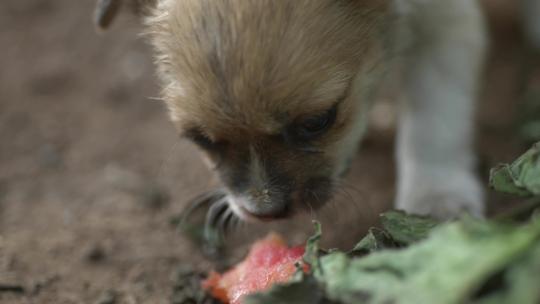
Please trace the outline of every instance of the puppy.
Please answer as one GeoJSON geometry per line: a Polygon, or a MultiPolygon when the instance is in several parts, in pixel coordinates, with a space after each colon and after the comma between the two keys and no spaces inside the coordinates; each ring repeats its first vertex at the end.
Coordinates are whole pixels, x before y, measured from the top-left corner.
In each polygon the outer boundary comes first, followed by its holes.
{"type": "MultiPolygon", "coordinates": [[[[163,98],[180,133],[200,147],[210,165],[219,175],[227,190],[229,207],[243,220],[270,220],[288,217],[303,209],[316,209],[332,198],[335,184],[342,177],[355,153],[366,128],[367,119],[374,96],[388,70],[400,66],[403,87],[397,141],[398,179],[396,207],[408,212],[448,219],[465,212],[481,217],[484,213],[483,189],[474,172],[473,133],[474,107],[486,44],[484,21],[477,2],[472,0],[140,0],[135,2],[144,4],[146,31],[156,51],[156,61],[163,86],[163,98]]],[[[110,19],[107,7],[116,0],[102,1],[97,20],[104,16],[110,19]]]]}

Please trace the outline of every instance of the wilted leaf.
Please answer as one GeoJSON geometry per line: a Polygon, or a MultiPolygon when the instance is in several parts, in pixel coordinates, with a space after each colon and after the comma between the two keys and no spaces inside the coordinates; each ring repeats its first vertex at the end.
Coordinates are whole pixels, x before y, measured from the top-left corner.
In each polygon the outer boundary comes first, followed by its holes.
{"type": "Polygon", "coordinates": [[[352,259],[343,253],[337,252],[321,257],[322,274],[316,274],[317,278],[326,284],[327,298],[345,303],[461,303],[470,298],[493,275],[515,262],[539,242],[540,232],[540,222],[517,228],[481,222],[463,221],[443,225],[435,229],[428,239],[406,249],[376,252],[362,258],[352,259]]]}
{"type": "Polygon", "coordinates": [[[409,215],[400,211],[390,211],[381,215],[381,221],[384,228],[395,241],[406,245],[426,238],[429,233],[438,223],[438,222],[430,218],[421,216],[409,215]]]}
{"type": "Polygon", "coordinates": [[[488,290],[487,294],[471,302],[475,304],[504,304],[508,303],[531,304],[540,304],[540,242],[537,242],[536,246],[527,252],[524,256],[517,259],[506,271],[502,273],[502,279],[496,289],[492,290],[488,290]]]}
{"type": "Polygon", "coordinates": [[[322,232],[320,223],[316,221],[313,221],[315,233],[307,240],[303,260],[310,265],[311,265],[312,269],[320,269],[319,262],[319,242],[322,235],[322,232]]]}
{"type": "Polygon", "coordinates": [[[537,142],[533,147],[511,164],[502,164],[491,170],[490,175],[490,184],[495,190],[506,193],[524,196],[531,195],[540,195],[540,146],[537,142]]]}
{"type": "Polygon", "coordinates": [[[386,231],[376,228],[370,228],[367,235],[359,242],[355,246],[351,251],[350,254],[357,255],[363,255],[371,253],[380,250],[392,248],[396,248],[400,247],[392,238],[386,231]]]}

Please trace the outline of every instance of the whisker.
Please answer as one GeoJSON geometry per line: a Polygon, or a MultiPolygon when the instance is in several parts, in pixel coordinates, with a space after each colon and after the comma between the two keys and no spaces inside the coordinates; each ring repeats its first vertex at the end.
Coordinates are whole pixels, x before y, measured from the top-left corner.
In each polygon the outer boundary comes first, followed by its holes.
{"type": "Polygon", "coordinates": [[[332,199],[326,204],[333,214],[333,219],[329,214],[329,218],[330,220],[337,219],[339,216],[339,210],[337,206],[336,201],[335,199],[332,199]]]}
{"type": "Polygon", "coordinates": [[[229,208],[226,200],[223,198],[213,203],[207,213],[203,232],[205,240],[212,244],[220,244],[222,235],[219,229],[217,229],[217,224],[219,219],[225,211],[229,208]]]}
{"type": "MultiPolygon", "coordinates": [[[[316,217],[316,212],[313,207],[311,203],[307,200],[306,199],[305,204],[309,207],[310,211],[310,216],[312,220],[315,220],[317,216],[316,217]]],[[[315,191],[310,190],[309,193],[314,196],[315,196],[316,200],[318,201],[317,195],[315,191]]]]}
{"type": "Polygon", "coordinates": [[[339,185],[347,188],[348,189],[353,190],[355,193],[364,198],[365,196],[365,192],[359,189],[355,186],[348,182],[344,180],[342,180],[338,182],[339,185]]]}
{"type": "MultiPolygon", "coordinates": [[[[365,208],[367,207],[368,213],[368,217],[372,218],[375,216],[377,216],[377,212],[373,209],[372,202],[371,198],[365,193],[367,192],[362,191],[351,185],[346,185],[348,189],[354,190],[360,197],[361,195],[362,202],[361,206],[365,208]]],[[[365,211],[364,208],[363,211],[365,211]]]]}
{"type": "Polygon", "coordinates": [[[356,210],[358,215],[365,217],[372,218],[375,214],[375,213],[370,203],[370,199],[367,198],[364,192],[349,184],[342,182],[338,183],[340,184],[336,184],[336,189],[342,192],[339,193],[347,196],[347,203],[351,206],[356,210]],[[353,190],[357,195],[361,196],[362,202],[358,202],[352,194],[347,190],[353,190]],[[368,210],[367,215],[365,208],[367,207],[368,210]]]}
{"type": "Polygon", "coordinates": [[[222,214],[221,218],[219,221],[218,227],[221,231],[221,233],[225,235],[228,231],[228,226],[234,215],[234,213],[230,207],[228,207],[226,211],[222,214]]]}
{"type": "Polygon", "coordinates": [[[240,228],[241,223],[241,219],[233,213],[230,222],[229,227],[230,231],[234,233],[238,232],[238,231],[240,228]]]}
{"type": "Polygon", "coordinates": [[[165,102],[165,99],[161,97],[152,97],[150,96],[146,98],[151,101],[165,102]]]}
{"type": "Polygon", "coordinates": [[[225,197],[225,193],[223,189],[216,189],[218,190],[210,191],[206,192],[192,199],[182,213],[180,219],[180,223],[185,223],[189,218],[195,212],[199,209],[204,208],[211,208],[214,203],[220,201],[225,197]]]}
{"type": "Polygon", "coordinates": [[[349,206],[350,206],[354,209],[357,214],[361,215],[365,213],[365,207],[367,206],[369,210],[371,212],[370,205],[367,204],[367,200],[363,198],[362,197],[360,202],[354,195],[353,195],[349,192],[347,188],[342,188],[341,190],[348,198],[347,202],[349,206]]]}
{"type": "Polygon", "coordinates": [[[177,140],[171,147],[167,153],[165,158],[163,159],[159,165],[156,174],[155,172],[156,180],[160,180],[163,176],[167,167],[168,167],[167,164],[171,161],[175,154],[175,150],[177,149],[180,142],[177,140]]]}
{"type": "Polygon", "coordinates": [[[333,208],[334,212],[334,216],[338,219],[340,215],[340,211],[344,208],[338,208],[338,203],[344,201],[348,204],[352,204],[356,207],[358,206],[352,201],[354,201],[352,197],[346,190],[339,186],[335,185],[334,186],[335,194],[335,198],[331,200],[330,205],[333,208]],[[338,212],[334,211],[338,209],[338,212]]]}
{"type": "MultiPolygon", "coordinates": [[[[229,199],[226,195],[224,190],[216,190],[213,195],[208,193],[206,197],[212,197],[211,205],[207,212],[204,227],[204,236],[206,240],[211,242],[217,240],[221,242],[229,233],[238,230],[238,226],[244,223],[233,211],[229,204],[229,199]]],[[[205,196],[202,196],[203,200],[205,196]]]]}
{"type": "Polygon", "coordinates": [[[359,204],[358,202],[350,192],[348,192],[346,188],[341,185],[335,188],[338,190],[341,195],[345,198],[345,202],[348,204],[352,205],[356,208],[357,208],[359,204]]]}
{"type": "Polygon", "coordinates": [[[330,200],[327,205],[331,212],[327,212],[327,219],[330,221],[335,222],[339,217],[339,210],[337,205],[337,201],[333,199],[334,200],[330,200]],[[331,213],[333,214],[330,214],[331,213]]]}
{"type": "Polygon", "coordinates": [[[222,199],[220,200],[215,202],[210,208],[207,214],[206,223],[211,225],[216,228],[218,224],[220,219],[229,209],[229,207],[226,201],[227,200],[222,199]]]}

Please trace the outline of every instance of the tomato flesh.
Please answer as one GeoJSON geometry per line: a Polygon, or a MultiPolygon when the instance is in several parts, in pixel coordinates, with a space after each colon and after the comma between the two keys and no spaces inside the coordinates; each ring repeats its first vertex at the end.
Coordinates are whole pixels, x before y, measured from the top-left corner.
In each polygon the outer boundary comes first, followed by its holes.
{"type": "MultiPolygon", "coordinates": [[[[271,233],[265,238],[255,243],[245,259],[230,270],[222,274],[212,272],[206,280],[202,282],[203,288],[209,291],[216,298],[225,303],[236,304],[240,304],[243,297],[249,294],[266,290],[276,283],[284,283],[291,279],[297,269],[296,264],[302,263],[302,258],[305,250],[305,246],[298,246],[289,248],[281,237],[275,233],[271,233]]],[[[303,265],[304,270],[307,266],[303,265]]]]}

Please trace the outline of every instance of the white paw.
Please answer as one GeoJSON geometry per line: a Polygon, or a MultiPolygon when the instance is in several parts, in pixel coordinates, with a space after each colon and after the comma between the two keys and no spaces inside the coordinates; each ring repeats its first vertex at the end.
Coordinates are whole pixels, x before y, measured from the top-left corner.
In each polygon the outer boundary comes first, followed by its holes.
{"type": "Polygon", "coordinates": [[[420,197],[413,201],[408,201],[397,206],[400,209],[408,213],[422,215],[427,215],[442,220],[447,220],[456,218],[462,215],[467,214],[480,218],[484,217],[484,203],[480,200],[474,200],[466,198],[459,194],[443,193],[428,193],[424,196],[420,197]]]}
{"type": "Polygon", "coordinates": [[[480,218],[484,217],[485,213],[484,196],[483,190],[479,182],[473,175],[466,172],[455,172],[446,176],[446,179],[441,180],[439,176],[417,178],[413,181],[403,181],[403,185],[400,189],[396,203],[396,207],[409,213],[423,215],[428,215],[441,220],[447,220],[456,218],[462,215],[467,214],[480,218]]]}

